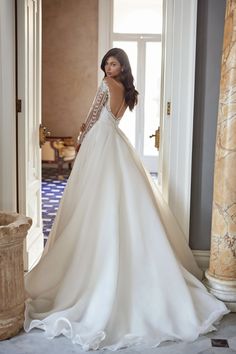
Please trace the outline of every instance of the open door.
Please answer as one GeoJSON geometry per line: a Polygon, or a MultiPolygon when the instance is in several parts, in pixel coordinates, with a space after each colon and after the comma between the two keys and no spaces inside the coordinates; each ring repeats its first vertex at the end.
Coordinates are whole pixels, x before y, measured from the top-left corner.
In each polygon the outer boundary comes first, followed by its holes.
{"type": "Polygon", "coordinates": [[[189,240],[190,207],[191,185],[192,147],[194,103],[195,65],[196,43],[197,15],[197,0],[164,0],[163,23],[163,40],[162,93],[161,102],[162,104],[160,126],[160,147],[158,177],[158,184],[161,193],[170,210],[174,217],[172,222],[177,222],[187,241],[189,240]]]}
{"type": "Polygon", "coordinates": [[[39,127],[41,123],[41,0],[17,0],[17,6],[16,10],[17,16],[17,64],[18,120],[18,188],[18,194],[19,212],[24,214],[32,218],[33,223],[25,242],[24,251],[24,266],[26,271],[32,268],[40,258],[43,248],[42,216],[41,209],[41,155],[39,137],[39,127]]]}

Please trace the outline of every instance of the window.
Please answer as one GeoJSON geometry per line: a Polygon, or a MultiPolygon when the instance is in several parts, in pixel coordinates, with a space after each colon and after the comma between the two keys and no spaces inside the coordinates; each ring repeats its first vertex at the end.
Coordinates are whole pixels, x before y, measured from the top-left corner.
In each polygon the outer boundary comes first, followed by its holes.
{"type": "Polygon", "coordinates": [[[113,5],[113,32],[118,33],[151,34],[160,34],[162,31],[162,1],[158,0],[114,0],[113,5]]]}
{"type": "Polygon", "coordinates": [[[160,119],[160,100],[162,43],[161,45],[162,33],[162,0],[113,0],[111,28],[111,47],[119,47],[125,50],[129,57],[136,86],[139,92],[139,104],[132,113],[127,111],[120,123],[120,127],[125,133],[140,155],[148,169],[152,172],[157,172],[158,158],[158,152],[154,145],[154,138],[150,139],[150,135],[154,134],[159,125],[160,119]]]}

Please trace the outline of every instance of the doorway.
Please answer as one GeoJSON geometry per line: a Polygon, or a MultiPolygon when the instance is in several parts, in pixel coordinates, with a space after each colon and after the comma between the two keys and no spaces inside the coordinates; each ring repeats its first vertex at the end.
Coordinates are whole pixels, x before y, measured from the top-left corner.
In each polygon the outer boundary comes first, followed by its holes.
{"type": "MultiPolygon", "coordinates": [[[[187,238],[188,234],[191,164],[192,111],[194,79],[195,41],[196,1],[180,0],[171,1],[165,0],[165,19],[166,33],[164,48],[165,67],[164,80],[165,86],[161,95],[160,102],[162,102],[160,125],[163,121],[161,150],[159,156],[158,176],[160,174],[162,192],[169,207],[172,211],[187,238]],[[173,104],[171,114],[167,117],[165,109],[168,100],[173,104]],[[186,158],[182,158],[183,151],[186,158]]],[[[23,67],[19,81],[23,91],[22,98],[26,92],[34,97],[31,101],[27,96],[22,103],[22,127],[19,132],[21,145],[18,158],[20,162],[19,171],[24,181],[18,185],[21,198],[20,212],[30,215],[34,220],[35,230],[40,231],[40,214],[35,203],[39,201],[39,183],[41,177],[35,166],[42,160],[38,158],[40,153],[29,152],[31,145],[38,150],[38,124],[32,121],[32,113],[39,118],[41,117],[40,94],[40,69],[39,60],[40,48],[32,46],[37,49],[32,59],[29,52],[29,59],[19,56],[20,63],[23,67]],[[27,92],[27,73],[34,74],[27,92]],[[32,71],[27,71],[30,63],[32,71]],[[31,133],[26,130],[30,127],[31,133]],[[29,192],[32,184],[32,193],[29,192]],[[34,69],[38,70],[35,75],[34,69]],[[29,87],[37,91],[32,91],[29,87]],[[28,107],[26,102],[30,102],[28,107]]],[[[89,59],[96,61],[95,65],[83,62],[83,73],[87,77],[86,87],[89,87],[90,92],[86,91],[81,78],[77,79],[69,86],[63,86],[64,97],[59,97],[59,101],[55,102],[57,95],[50,96],[54,107],[58,107],[58,103],[64,103],[68,109],[68,100],[72,97],[76,108],[76,113],[73,119],[73,112],[65,112],[70,119],[70,126],[73,134],[78,134],[78,128],[84,120],[98,83],[94,79],[97,75],[97,50],[99,51],[98,59],[100,65],[100,59],[111,46],[111,32],[107,32],[107,27],[111,21],[110,6],[112,0],[100,0],[99,4],[99,18],[101,13],[105,19],[99,27],[106,38],[105,45],[100,37],[97,49],[97,33],[92,42],[87,40],[86,32],[93,21],[88,22],[86,18],[81,18],[81,27],[84,32],[80,33],[80,37],[85,38],[87,42],[79,46],[80,53],[87,44],[86,50],[95,51],[89,59]],[[69,91],[71,85],[76,89],[76,97],[72,96],[69,91]],[[83,104],[79,107],[84,110],[78,114],[78,107],[77,96],[83,104]],[[100,11],[102,5],[104,11],[100,11]],[[90,72],[88,68],[94,70],[90,72]]],[[[38,243],[31,239],[27,252],[34,258],[33,253],[39,255],[39,250],[42,245],[40,232],[39,233],[38,243]]],[[[40,40],[41,32],[37,25],[40,25],[40,17],[29,22],[35,30],[33,39],[40,40]]],[[[24,55],[27,44],[24,32],[22,31],[18,41],[19,49],[24,55]]],[[[59,72],[54,81],[59,88],[63,78],[68,81],[68,77],[64,72],[59,72]]],[[[146,58],[147,45],[154,43],[146,38],[139,38],[146,58]]],[[[58,113],[63,110],[59,105],[59,111],[55,112],[56,122],[52,123],[54,128],[58,128],[61,120],[58,113]]],[[[138,131],[137,125],[143,125],[143,133],[145,129],[144,122],[139,121],[133,130],[133,142],[139,141],[135,135],[138,131]]],[[[31,5],[36,4],[40,7],[41,1],[27,1],[19,0],[17,4],[31,5]]],[[[63,24],[60,21],[61,35],[56,34],[62,44],[63,42],[63,25],[68,26],[68,22],[63,24]]],[[[63,51],[64,58],[60,57],[60,63],[68,59],[68,51],[63,51]]],[[[93,6],[94,1],[85,1],[82,6],[93,6]]],[[[126,42],[123,37],[115,37],[114,42],[126,42]]],[[[78,48],[78,43],[73,43],[74,35],[69,38],[74,48],[78,48]]],[[[52,12],[60,11],[64,9],[55,7],[52,12]]],[[[142,152],[142,142],[136,147],[142,152]]],[[[40,12],[31,11],[33,15],[39,16],[40,12]]],[[[138,69],[138,59],[143,56],[137,54],[137,71],[138,69]]],[[[20,29],[24,29],[25,17],[23,23],[20,29]]],[[[71,68],[70,63],[66,62],[68,68],[71,68]]],[[[56,62],[52,60],[52,69],[56,62]]],[[[48,94],[53,91],[51,85],[48,94]]],[[[24,8],[24,13],[30,10],[24,8]]],[[[140,80],[137,75],[137,85],[140,80]]],[[[96,21],[94,27],[97,31],[96,21]]],[[[65,5],[69,2],[61,2],[65,5]]],[[[75,74],[71,70],[71,75],[75,74]]]]}
{"type": "MultiPolygon", "coordinates": [[[[150,172],[157,173],[158,157],[158,152],[154,145],[154,138],[148,138],[156,131],[160,118],[160,93],[161,59],[161,33],[162,21],[155,18],[162,17],[162,1],[139,1],[133,5],[132,1],[127,2],[131,16],[135,15],[135,24],[132,18],[130,28],[128,33],[113,33],[111,46],[123,47],[129,55],[136,83],[140,92],[139,98],[140,103],[133,113],[127,113],[120,125],[140,155],[150,172]],[[143,8],[147,9],[145,26],[141,32],[137,29],[140,19],[137,14],[143,14],[143,8]],[[149,69],[143,70],[146,62],[149,69]],[[150,119],[144,119],[144,115],[150,119]],[[156,21],[159,24],[157,28],[156,21]]],[[[83,18],[87,16],[87,9],[80,8],[78,3],[71,10],[69,2],[62,2],[61,8],[55,7],[53,13],[51,1],[46,0],[42,1],[43,24],[43,41],[42,45],[43,51],[43,99],[42,120],[44,125],[51,131],[51,135],[59,138],[68,133],[75,139],[75,133],[79,128],[79,124],[76,129],[73,121],[75,116],[72,109],[71,96],[76,94],[79,98],[77,105],[80,110],[77,114],[82,116],[84,122],[93,95],[89,99],[88,105],[82,95],[89,83],[81,91],[81,85],[74,81],[71,72],[77,67],[77,75],[81,68],[75,64],[72,51],[76,53],[78,60],[83,56],[77,51],[86,46],[86,42],[78,43],[78,39],[70,49],[63,44],[73,39],[76,35],[64,37],[69,30],[64,26],[64,22],[74,27],[69,32],[81,31],[84,24],[79,11],[83,11],[83,18]],[[68,122],[62,114],[66,110],[70,119],[71,133],[68,128],[68,122]],[[60,65],[52,60],[53,53],[56,58],[61,57],[60,65]],[[82,113],[80,101],[85,102],[85,108],[82,113]],[[72,92],[70,86],[75,85],[76,91],[72,92]],[[66,93],[60,89],[66,85],[66,93]],[[74,25],[74,15],[77,21],[74,25]],[[61,48],[56,51],[53,47],[61,48]],[[78,12],[77,19],[74,14],[78,12]],[[62,66],[68,64],[66,69],[62,66]],[[57,36],[60,31],[61,36],[57,36]]],[[[53,149],[49,141],[43,146],[42,193],[42,210],[45,241],[48,236],[53,221],[55,217],[62,191],[68,176],[65,167],[61,174],[65,180],[56,180],[55,166],[46,162],[50,160],[50,150],[53,156],[53,149]],[[47,144],[49,154],[45,154],[47,144]]],[[[91,54],[87,60],[87,66],[95,68],[89,74],[93,79],[92,84],[95,88],[90,91],[94,94],[97,84],[96,80],[98,68],[97,61],[93,64],[91,60],[94,49],[90,47],[86,52],[91,54]]],[[[87,43],[97,38],[97,29],[93,35],[93,23],[85,34],[81,33],[81,37],[87,38],[87,43]]],[[[84,82],[88,68],[86,66],[83,71],[80,82],[84,82]]],[[[124,1],[119,1],[114,6],[126,5],[124,1]]],[[[114,13],[121,14],[123,8],[118,8],[114,13]]],[[[92,18],[94,11],[91,7],[90,15],[92,18]]],[[[104,34],[107,30],[102,30],[99,36],[104,34]]],[[[92,6],[91,0],[86,6],[92,6]]]]}
{"type": "Polygon", "coordinates": [[[33,223],[27,235],[24,245],[24,267],[26,271],[30,270],[37,262],[41,256],[43,249],[42,216],[41,213],[41,154],[39,136],[39,127],[41,123],[41,0],[19,0],[15,2],[16,7],[17,25],[17,41],[16,45],[17,61],[17,147],[18,173],[18,198],[19,212],[32,218],[33,223]]]}
{"type": "Polygon", "coordinates": [[[158,168],[159,152],[155,144],[155,134],[160,124],[161,83],[162,61],[162,34],[163,0],[141,0],[137,1],[115,0],[110,1],[111,10],[110,33],[110,39],[111,47],[119,47],[125,50],[129,57],[136,87],[139,92],[139,103],[133,112],[127,111],[120,124],[120,127],[128,137],[135,148],[147,169],[153,174],[157,174],[158,168]]]}

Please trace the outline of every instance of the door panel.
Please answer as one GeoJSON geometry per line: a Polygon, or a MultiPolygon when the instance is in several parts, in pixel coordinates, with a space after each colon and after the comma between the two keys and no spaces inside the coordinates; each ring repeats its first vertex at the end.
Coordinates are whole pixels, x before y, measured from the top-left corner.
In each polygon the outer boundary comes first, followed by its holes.
{"type": "Polygon", "coordinates": [[[155,134],[155,132],[158,128],[160,124],[160,99],[161,91],[160,93],[161,85],[161,64],[162,57],[161,50],[162,42],[148,42],[147,40],[145,48],[145,87],[144,110],[144,122],[143,143],[142,156],[144,163],[151,172],[157,172],[158,168],[158,160],[159,154],[157,149],[155,146],[155,138],[150,138],[151,135],[155,134]]]}
{"type": "Polygon", "coordinates": [[[41,0],[17,0],[17,43],[18,59],[17,63],[18,81],[18,97],[22,102],[21,112],[18,113],[18,163],[19,169],[18,173],[19,205],[19,212],[27,215],[32,218],[33,222],[32,226],[27,236],[24,247],[24,264],[25,270],[29,270],[37,262],[41,255],[43,250],[42,216],[41,215],[41,152],[39,146],[39,126],[41,122],[41,0]]]}

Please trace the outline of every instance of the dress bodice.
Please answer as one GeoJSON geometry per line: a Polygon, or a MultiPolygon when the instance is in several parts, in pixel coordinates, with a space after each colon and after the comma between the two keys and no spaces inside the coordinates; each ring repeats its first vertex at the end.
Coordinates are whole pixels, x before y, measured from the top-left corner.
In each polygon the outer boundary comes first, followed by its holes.
{"type": "MultiPolygon", "coordinates": [[[[109,116],[111,120],[114,124],[117,127],[121,118],[117,118],[112,112],[110,105],[110,96],[111,98],[110,91],[108,85],[105,80],[103,80],[100,85],[98,89],[95,97],[91,107],[88,114],[85,124],[85,128],[83,132],[80,134],[78,143],[81,144],[84,138],[88,132],[97,121],[100,117],[100,116],[103,111],[104,106],[109,115],[104,115],[107,117],[109,116]]],[[[118,110],[118,114],[119,112],[121,110],[118,110]]]]}
{"type": "Polygon", "coordinates": [[[121,120],[122,119],[117,119],[113,114],[109,108],[109,107],[108,103],[106,103],[103,108],[101,112],[99,120],[100,120],[106,123],[107,122],[111,123],[113,126],[118,127],[121,120]]]}

